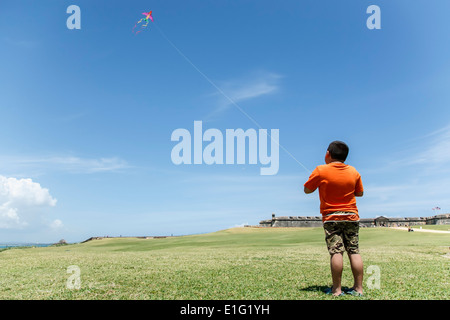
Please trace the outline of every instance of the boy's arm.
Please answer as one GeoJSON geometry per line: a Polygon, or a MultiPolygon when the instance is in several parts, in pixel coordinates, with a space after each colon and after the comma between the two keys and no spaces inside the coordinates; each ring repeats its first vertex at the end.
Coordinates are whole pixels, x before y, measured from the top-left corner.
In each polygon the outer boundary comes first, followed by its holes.
{"type": "Polygon", "coordinates": [[[359,176],[357,180],[355,188],[355,192],[354,193],[356,197],[362,197],[364,192],[362,191],[364,191],[362,183],[361,176],[359,176]]]}
{"type": "Polygon", "coordinates": [[[304,185],[304,193],[309,194],[315,191],[319,185],[320,181],[320,176],[318,167],[316,167],[311,174],[308,180],[304,185]]]}

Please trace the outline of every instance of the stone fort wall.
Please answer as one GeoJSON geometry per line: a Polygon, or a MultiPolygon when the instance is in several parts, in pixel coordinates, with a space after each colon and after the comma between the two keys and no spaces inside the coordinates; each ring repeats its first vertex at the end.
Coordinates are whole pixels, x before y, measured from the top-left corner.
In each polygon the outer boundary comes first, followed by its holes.
{"type": "MultiPolygon", "coordinates": [[[[360,219],[360,227],[375,227],[379,226],[392,227],[397,227],[419,225],[439,225],[450,224],[450,214],[442,214],[429,217],[418,217],[390,218],[382,216],[374,218],[364,218],[360,219]]],[[[272,213],[272,219],[260,221],[259,226],[262,227],[322,227],[322,216],[283,216],[277,217],[272,213]]]]}

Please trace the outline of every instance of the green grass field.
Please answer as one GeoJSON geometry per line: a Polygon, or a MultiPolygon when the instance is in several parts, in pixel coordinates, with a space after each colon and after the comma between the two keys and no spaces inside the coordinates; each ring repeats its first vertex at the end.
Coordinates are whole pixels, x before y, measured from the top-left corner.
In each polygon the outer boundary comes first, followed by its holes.
{"type": "MultiPolygon", "coordinates": [[[[321,291],[331,284],[328,253],[325,246],[323,228],[235,228],[207,234],[157,239],[111,238],[58,247],[11,249],[0,252],[0,299],[86,299],[90,300],[131,299],[156,299],[160,300],[199,299],[262,299],[266,300],[327,299],[431,299],[436,300],[449,299],[450,285],[450,261],[449,256],[450,234],[411,232],[382,228],[362,228],[360,234],[360,246],[366,272],[371,264],[380,269],[380,289],[368,287],[367,281],[373,275],[365,273],[365,296],[361,298],[348,296],[335,298],[326,295],[321,291]],[[71,289],[66,285],[72,274],[66,271],[73,265],[79,267],[81,284],[79,289],[71,289]]],[[[345,257],[343,286],[352,286],[352,277],[347,257],[345,257]]]]}

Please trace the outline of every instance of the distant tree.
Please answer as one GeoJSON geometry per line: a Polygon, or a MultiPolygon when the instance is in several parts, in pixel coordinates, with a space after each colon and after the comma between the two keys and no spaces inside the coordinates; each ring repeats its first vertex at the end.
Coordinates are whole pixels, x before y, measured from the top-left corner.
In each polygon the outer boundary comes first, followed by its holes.
{"type": "Polygon", "coordinates": [[[65,241],[67,240],[62,239],[60,240],[58,241],[60,242],[53,244],[57,246],[67,245],[68,243],[65,241]]]}

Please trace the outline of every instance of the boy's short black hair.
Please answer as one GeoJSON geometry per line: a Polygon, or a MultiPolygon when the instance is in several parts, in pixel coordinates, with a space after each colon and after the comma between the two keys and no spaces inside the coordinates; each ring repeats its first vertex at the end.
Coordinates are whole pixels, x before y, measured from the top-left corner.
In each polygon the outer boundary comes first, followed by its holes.
{"type": "Polygon", "coordinates": [[[344,142],[340,141],[334,141],[330,143],[328,148],[327,151],[329,151],[331,158],[337,160],[341,161],[345,161],[348,155],[349,151],[349,147],[344,142]]]}

